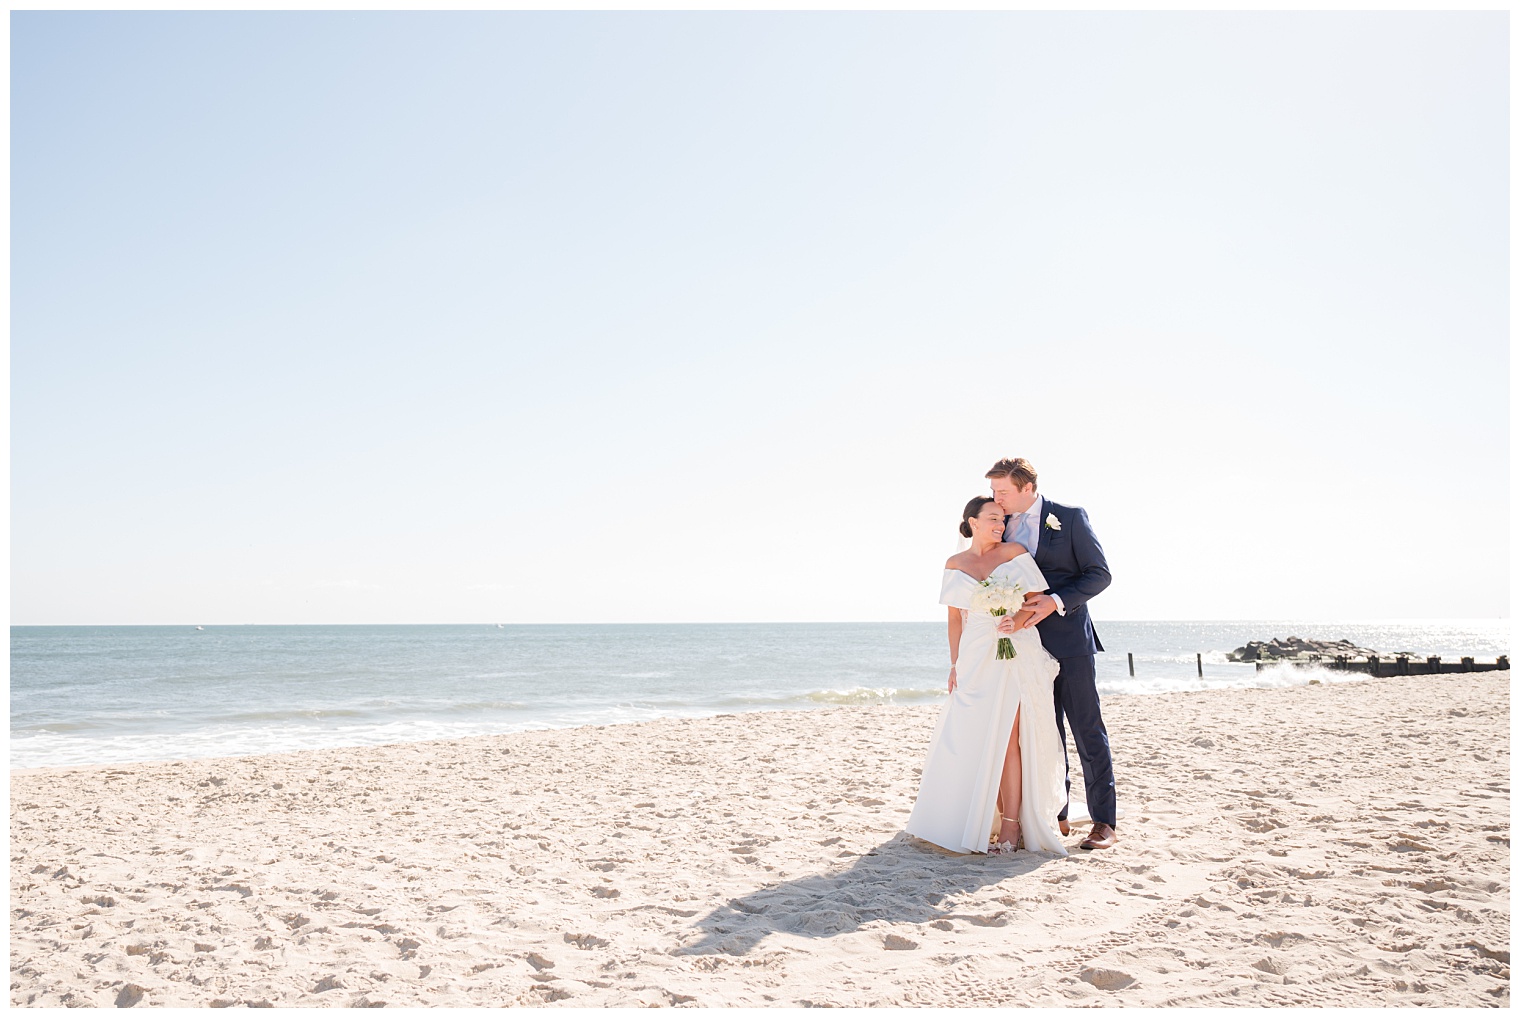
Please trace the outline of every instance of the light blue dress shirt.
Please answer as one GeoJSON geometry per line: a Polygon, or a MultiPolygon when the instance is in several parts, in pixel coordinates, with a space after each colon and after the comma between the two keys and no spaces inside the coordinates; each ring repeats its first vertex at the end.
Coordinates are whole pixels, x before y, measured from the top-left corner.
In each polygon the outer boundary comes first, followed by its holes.
{"type": "Polygon", "coordinates": [[[1011,540],[1025,547],[1032,555],[1037,551],[1039,536],[1039,522],[1043,505],[1043,496],[1038,495],[1025,514],[1014,514],[1011,540]]]}

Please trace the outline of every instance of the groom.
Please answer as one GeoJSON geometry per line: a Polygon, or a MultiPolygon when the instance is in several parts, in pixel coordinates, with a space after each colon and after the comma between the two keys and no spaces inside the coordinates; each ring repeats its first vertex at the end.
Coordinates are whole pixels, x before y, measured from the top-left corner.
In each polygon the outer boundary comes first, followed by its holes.
{"type": "MultiPolygon", "coordinates": [[[[991,482],[992,494],[1006,516],[1003,541],[1016,542],[1029,550],[1050,588],[1046,592],[1025,594],[1025,606],[1036,610],[1029,625],[1037,625],[1044,648],[1058,660],[1060,669],[1054,681],[1056,716],[1064,754],[1068,721],[1083,768],[1092,828],[1081,849],[1106,849],[1116,844],[1116,797],[1110,749],[1095,685],[1095,652],[1102,650],[1085,604],[1110,584],[1111,576],[1101,547],[1091,528],[1085,510],[1056,503],[1037,493],[1037,474],[1027,459],[1000,459],[985,475],[991,482]]],[[[1066,807],[1058,814],[1061,834],[1070,833],[1066,807]]],[[[1066,787],[1069,808],[1070,777],[1068,756],[1066,787]]]]}

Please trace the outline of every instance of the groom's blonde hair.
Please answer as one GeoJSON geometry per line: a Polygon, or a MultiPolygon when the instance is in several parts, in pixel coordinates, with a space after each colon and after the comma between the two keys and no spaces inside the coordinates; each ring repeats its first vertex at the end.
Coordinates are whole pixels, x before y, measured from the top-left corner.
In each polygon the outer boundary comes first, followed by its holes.
{"type": "Polygon", "coordinates": [[[1026,459],[1021,457],[1010,459],[1005,458],[998,460],[984,476],[988,479],[1007,478],[1018,488],[1022,488],[1026,485],[1034,485],[1037,491],[1037,474],[1033,467],[1026,459]]]}

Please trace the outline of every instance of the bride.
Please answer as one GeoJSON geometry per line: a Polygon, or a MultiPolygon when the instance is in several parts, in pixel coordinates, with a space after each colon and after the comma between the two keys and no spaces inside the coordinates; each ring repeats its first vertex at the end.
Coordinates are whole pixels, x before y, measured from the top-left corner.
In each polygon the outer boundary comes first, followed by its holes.
{"type": "Polygon", "coordinates": [[[1021,840],[1027,849],[1067,855],[1057,828],[1057,815],[1065,799],[1063,759],[1054,712],[1053,683],[1059,664],[1043,647],[1036,628],[1019,628],[1031,617],[1027,611],[1000,617],[971,609],[973,595],[993,572],[1022,584],[1026,591],[1041,592],[1048,586],[1028,550],[1015,543],[1002,543],[1003,512],[991,497],[976,497],[965,506],[960,529],[972,546],[947,560],[940,602],[948,606],[948,633],[952,663],[948,682],[950,697],[941,714],[922,771],[919,793],[906,827],[906,832],[955,852],[1013,853],[1021,840]],[[1017,657],[999,661],[995,652],[1000,635],[1011,639],[1017,657]]]}

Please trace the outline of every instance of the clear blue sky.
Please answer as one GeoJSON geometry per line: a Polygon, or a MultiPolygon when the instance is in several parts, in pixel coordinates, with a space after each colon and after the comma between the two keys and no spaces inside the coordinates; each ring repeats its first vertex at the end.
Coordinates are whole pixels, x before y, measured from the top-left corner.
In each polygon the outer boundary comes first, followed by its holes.
{"type": "Polygon", "coordinates": [[[998,455],[1031,457],[1051,497],[1087,506],[1117,577],[1093,609],[1099,618],[1491,617],[1508,614],[1508,31],[1506,14],[410,14],[13,13],[12,18],[13,622],[78,623],[809,620],[938,618],[938,580],[961,507],[998,455]]]}

